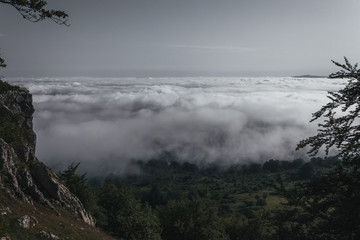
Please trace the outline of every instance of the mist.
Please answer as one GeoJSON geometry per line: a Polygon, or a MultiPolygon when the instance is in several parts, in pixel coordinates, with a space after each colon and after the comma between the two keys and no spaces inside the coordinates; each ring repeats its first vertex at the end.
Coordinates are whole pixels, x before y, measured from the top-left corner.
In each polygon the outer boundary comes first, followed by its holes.
{"type": "Polygon", "coordinates": [[[195,163],[219,163],[227,165],[235,163],[246,163],[250,161],[263,162],[269,159],[289,160],[300,157],[306,157],[305,150],[295,151],[298,142],[316,133],[317,123],[310,124],[311,114],[327,102],[326,92],[340,89],[344,86],[345,80],[334,79],[268,78],[143,78],[87,78],[65,78],[9,79],[8,81],[28,88],[33,95],[35,109],[34,120],[34,129],[37,135],[37,155],[39,159],[55,169],[62,169],[73,162],[81,162],[81,169],[91,174],[95,172],[120,173],[127,171],[130,162],[134,160],[147,160],[155,158],[165,151],[174,153],[180,161],[187,161],[195,163]]]}

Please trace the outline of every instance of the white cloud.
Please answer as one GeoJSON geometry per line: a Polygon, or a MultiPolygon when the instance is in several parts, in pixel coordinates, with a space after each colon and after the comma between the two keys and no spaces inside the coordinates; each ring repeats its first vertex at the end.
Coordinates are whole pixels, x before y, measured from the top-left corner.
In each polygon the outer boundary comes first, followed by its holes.
{"type": "Polygon", "coordinates": [[[201,162],[205,161],[210,162],[219,161],[226,163],[253,161],[264,161],[271,158],[290,159],[299,156],[304,152],[295,152],[296,144],[302,139],[315,133],[316,124],[309,124],[311,114],[327,102],[326,91],[340,89],[345,80],[330,79],[257,78],[204,78],[106,79],[72,78],[70,79],[25,79],[17,83],[27,86],[33,94],[35,107],[34,124],[38,139],[37,152],[38,157],[50,165],[58,164],[63,165],[79,161],[85,162],[82,167],[100,165],[99,169],[110,169],[114,171],[123,171],[124,165],[132,159],[149,159],[156,156],[163,151],[174,151],[183,161],[201,162]]]}
{"type": "Polygon", "coordinates": [[[218,45],[187,45],[179,44],[175,44],[173,45],[165,45],[166,48],[186,49],[202,50],[215,51],[229,51],[244,52],[248,52],[253,51],[256,49],[252,48],[237,46],[218,45]]]}

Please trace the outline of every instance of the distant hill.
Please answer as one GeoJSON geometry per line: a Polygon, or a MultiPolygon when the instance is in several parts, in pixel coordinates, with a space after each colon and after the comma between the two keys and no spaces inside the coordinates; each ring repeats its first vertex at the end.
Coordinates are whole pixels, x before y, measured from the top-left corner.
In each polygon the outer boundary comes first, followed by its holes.
{"type": "Polygon", "coordinates": [[[328,78],[328,76],[324,76],[310,75],[300,75],[298,76],[291,76],[294,78],[328,78]]]}

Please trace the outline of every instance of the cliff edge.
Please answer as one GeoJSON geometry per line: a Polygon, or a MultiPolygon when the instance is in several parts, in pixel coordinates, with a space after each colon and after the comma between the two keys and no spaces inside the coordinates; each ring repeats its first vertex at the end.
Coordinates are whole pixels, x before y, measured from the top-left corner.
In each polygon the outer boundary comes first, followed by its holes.
{"type": "Polygon", "coordinates": [[[27,89],[12,86],[0,80],[0,189],[4,189],[12,198],[19,198],[27,202],[33,204],[35,200],[52,208],[55,204],[70,211],[74,215],[78,217],[91,226],[95,226],[95,221],[91,215],[86,212],[82,204],[77,197],[72,194],[61,182],[55,173],[35,157],[36,136],[33,130],[33,123],[32,123],[34,108],[32,102],[32,96],[27,89]]]}

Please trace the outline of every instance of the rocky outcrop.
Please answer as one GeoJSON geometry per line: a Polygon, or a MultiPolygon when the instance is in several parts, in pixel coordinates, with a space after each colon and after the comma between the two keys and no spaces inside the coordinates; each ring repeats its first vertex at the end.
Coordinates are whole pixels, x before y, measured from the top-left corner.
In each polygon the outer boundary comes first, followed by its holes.
{"type": "Polygon", "coordinates": [[[11,238],[9,237],[0,237],[0,240],[11,240],[11,238]]]}
{"type": "Polygon", "coordinates": [[[58,240],[61,239],[57,236],[51,233],[52,232],[41,231],[40,233],[39,231],[39,236],[43,238],[54,240],[58,240]]]}
{"type": "Polygon", "coordinates": [[[0,204],[0,216],[2,216],[7,215],[12,213],[12,212],[9,207],[2,207],[0,204]]]}
{"type": "Polygon", "coordinates": [[[27,229],[34,227],[38,222],[38,221],[35,217],[31,216],[31,217],[27,215],[25,215],[23,216],[18,219],[18,223],[20,227],[27,229]]]}
{"type": "Polygon", "coordinates": [[[12,197],[22,199],[30,203],[36,201],[47,205],[52,208],[55,204],[67,209],[90,225],[95,226],[94,219],[84,209],[82,204],[77,197],[72,194],[61,182],[55,173],[41,162],[35,157],[36,137],[32,127],[32,115],[34,111],[31,94],[26,89],[20,88],[16,90],[11,90],[0,93],[0,188],[5,189],[12,197]]]}

